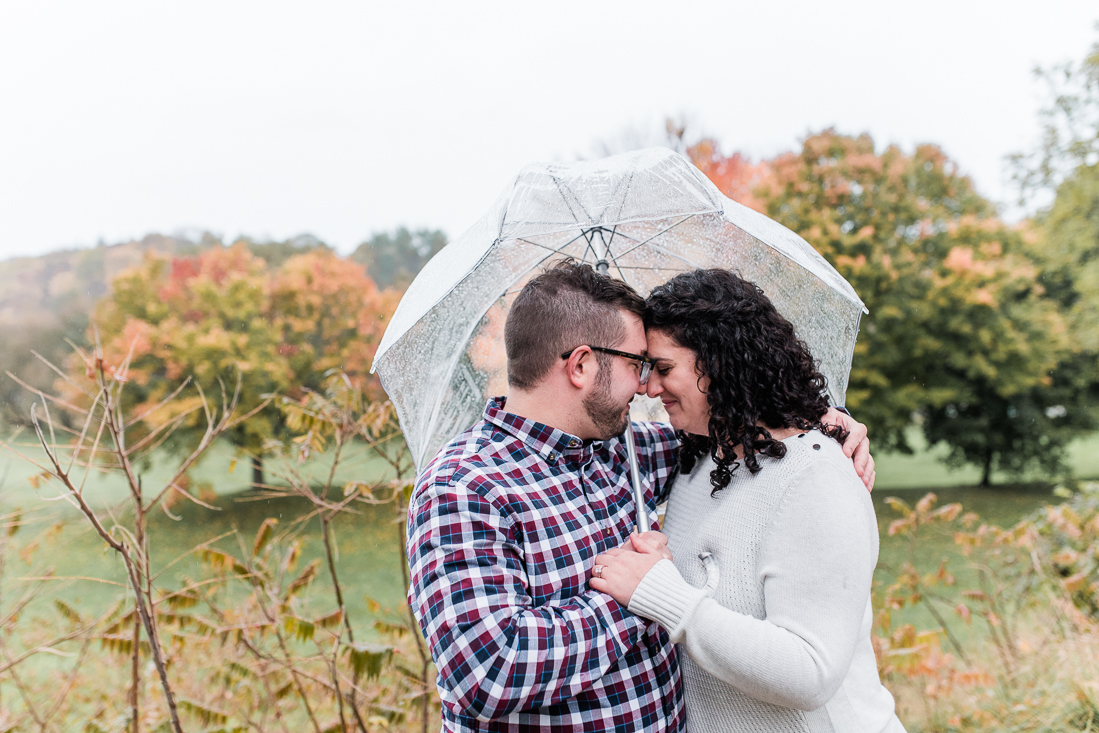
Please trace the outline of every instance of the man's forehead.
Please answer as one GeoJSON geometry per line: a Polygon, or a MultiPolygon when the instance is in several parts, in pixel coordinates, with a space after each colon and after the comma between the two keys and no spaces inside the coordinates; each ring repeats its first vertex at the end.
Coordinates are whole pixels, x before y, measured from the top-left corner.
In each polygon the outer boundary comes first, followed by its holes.
{"type": "Polygon", "coordinates": [[[645,330],[641,318],[634,314],[627,312],[623,312],[623,317],[626,328],[626,335],[622,345],[622,350],[640,354],[645,354],[647,350],[647,342],[645,330]]]}

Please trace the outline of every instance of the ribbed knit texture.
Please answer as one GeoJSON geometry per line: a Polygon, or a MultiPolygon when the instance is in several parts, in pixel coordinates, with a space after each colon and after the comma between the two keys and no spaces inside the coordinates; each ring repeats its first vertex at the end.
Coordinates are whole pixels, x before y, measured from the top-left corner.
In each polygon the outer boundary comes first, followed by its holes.
{"type": "Polygon", "coordinates": [[[688,729],[694,733],[738,731],[903,733],[891,695],[880,683],[871,642],[870,587],[878,553],[877,526],[871,499],[838,443],[816,431],[784,440],[788,453],[783,459],[759,459],[764,470],[753,476],[743,465],[734,472],[730,485],[711,498],[711,460],[700,461],[691,475],[681,477],[673,490],[664,523],[675,562],[661,561],[646,575],[630,600],[629,611],[659,621],[678,643],[686,696],[688,729]],[[708,578],[701,554],[709,553],[721,576],[711,598],[703,588],[708,578]]]}

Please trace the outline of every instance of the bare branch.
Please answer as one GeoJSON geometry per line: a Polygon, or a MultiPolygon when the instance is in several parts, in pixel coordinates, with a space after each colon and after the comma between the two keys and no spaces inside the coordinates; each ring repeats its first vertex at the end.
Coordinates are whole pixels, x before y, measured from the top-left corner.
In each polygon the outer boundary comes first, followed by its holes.
{"type": "Polygon", "coordinates": [[[41,396],[43,398],[74,412],[81,414],[87,414],[88,411],[53,395],[43,393],[38,389],[30,385],[18,377],[10,371],[6,371],[5,374],[14,381],[27,390],[41,396]]]}
{"type": "Polygon", "coordinates": [[[53,474],[60,480],[76,500],[81,511],[92,524],[102,539],[113,549],[119,552],[123,552],[124,548],[103,526],[95,513],[85,502],[82,494],[72,484],[67,473],[62,469],[56,455],[52,453],[47,445],[33,405],[32,406],[31,415],[34,429],[54,468],[53,474]]]}
{"type": "Polygon", "coordinates": [[[124,426],[127,429],[144,420],[168,404],[181,393],[184,388],[190,384],[192,377],[187,377],[179,386],[168,395],[156,404],[144,412],[131,418],[124,426]]]}
{"type": "Polygon", "coordinates": [[[62,378],[62,379],[87,396],[92,397],[91,393],[72,380],[70,376],[38,352],[32,349],[31,352],[34,356],[62,378]]]}
{"type": "Polygon", "coordinates": [[[125,588],[130,587],[126,584],[89,576],[25,576],[13,578],[13,580],[24,581],[63,581],[80,580],[89,581],[125,588]]]}
{"type": "MultiPolygon", "coordinates": [[[[70,472],[79,454],[83,448],[85,438],[93,417],[96,408],[102,395],[102,389],[96,395],[85,420],[80,432],[77,443],[72,452],[69,463],[66,470],[70,472]]],[[[97,434],[97,439],[101,432],[102,426],[100,426],[100,430],[97,434]]]]}

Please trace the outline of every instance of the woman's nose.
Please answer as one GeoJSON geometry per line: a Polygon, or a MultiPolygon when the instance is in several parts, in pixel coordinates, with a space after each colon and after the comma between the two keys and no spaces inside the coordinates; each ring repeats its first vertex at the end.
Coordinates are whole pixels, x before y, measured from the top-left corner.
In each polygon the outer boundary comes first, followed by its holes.
{"type": "Polygon", "coordinates": [[[662,386],[660,377],[654,372],[650,376],[648,381],[644,388],[648,397],[656,397],[664,391],[662,386]]]}

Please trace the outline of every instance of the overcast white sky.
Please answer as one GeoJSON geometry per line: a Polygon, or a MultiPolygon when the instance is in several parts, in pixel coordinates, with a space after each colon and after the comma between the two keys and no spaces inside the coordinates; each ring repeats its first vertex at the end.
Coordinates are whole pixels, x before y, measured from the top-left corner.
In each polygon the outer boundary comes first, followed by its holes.
{"type": "Polygon", "coordinates": [[[845,133],[871,132],[878,144],[937,142],[974,178],[981,193],[998,200],[1010,198],[1002,157],[1033,142],[1042,89],[1031,77],[1033,65],[1080,59],[1098,36],[1099,3],[1092,0],[745,2],[507,2],[447,3],[275,2],[11,2],[0,3],[0,258],[190,229],[281,239],[308,231],[347,252],[373,232],[400,225],[436,227],[456,236],[478,218],[522,165],[535,160],[570,159],[628,127],[656,126],[667,115],[686,115],[703,131],[758,158],[793,148],[806,133],[834,125],[845,133]]]}

